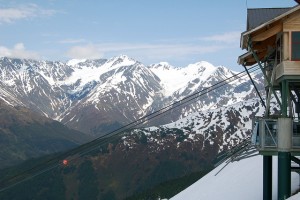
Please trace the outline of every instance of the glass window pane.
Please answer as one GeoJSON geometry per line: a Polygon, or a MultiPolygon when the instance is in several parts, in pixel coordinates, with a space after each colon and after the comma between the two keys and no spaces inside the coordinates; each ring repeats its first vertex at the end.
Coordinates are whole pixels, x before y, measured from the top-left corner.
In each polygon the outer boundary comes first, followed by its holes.
{"type": "Polygon", "coordinates": [[[300,60],[300,32],[292,32],[292,60],[300,60]]]}

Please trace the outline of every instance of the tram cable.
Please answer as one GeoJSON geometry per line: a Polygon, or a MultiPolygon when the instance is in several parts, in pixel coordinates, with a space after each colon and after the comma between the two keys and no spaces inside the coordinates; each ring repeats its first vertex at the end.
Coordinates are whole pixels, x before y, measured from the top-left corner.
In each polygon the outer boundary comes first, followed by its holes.
{"type": "MultiPolygon", "coordinates": [[[[39,164],[16,175],[11,177],[9,177],[5,180],[0,182],[0,193],[16,185],[39,175],[56,167],[63,165],[62,161],[66,158],[69,158],[68,161],[74,160],[94,150],[100,146],[109,142],[117,138],[123,133],[127,131],[131,130],[139,125],[163,115],[164,114],[181,106],[185,105],[190,102],[193,101],[192,103],[198,101],[198,97],[199,98],[208,93],[222,87],[239,79],[247,75],[246,71],[242,71],[213,85],[200,91],[198,91],[173,103],[130,123],[115,130],[105,134],[91,141],[67,151],[62,153],[57,156],[39,164]]],[[[254,73],[260,69],[257,65],[247,69],[250,73],[254,73]]]]}

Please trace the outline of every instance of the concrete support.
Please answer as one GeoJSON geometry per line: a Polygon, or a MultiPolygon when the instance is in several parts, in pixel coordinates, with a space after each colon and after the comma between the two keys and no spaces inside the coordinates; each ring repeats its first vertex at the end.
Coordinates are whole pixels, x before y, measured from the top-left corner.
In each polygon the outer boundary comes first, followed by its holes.
{"type": "Polygon", "coordinates": [[[291,196],[291,155],[289,151],[290,151],[292,142],[292,119],[290,118],[279,118],[278,121],[278,198],[279,200],[283,200],[291,196]]]}
{"type": "Polygon", "coordinates": [[[263,200],[272,200],[272,156],[263,156],[263,200]]]}
{"type": "Polygon", "coordinates": [[[292,118],[278,118],[278,151],[281,152],[287,152],[291,150],[292,144],[292,118]]]}

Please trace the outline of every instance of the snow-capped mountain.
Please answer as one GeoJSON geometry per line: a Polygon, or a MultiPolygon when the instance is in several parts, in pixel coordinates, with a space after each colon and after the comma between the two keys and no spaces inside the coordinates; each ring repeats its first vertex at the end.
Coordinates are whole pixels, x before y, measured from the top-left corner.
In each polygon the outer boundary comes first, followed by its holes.
{"type": "Polygon", "coordinates": [[[66,92],[57,83],[63,80],[70,75],[73,70],[67,66],[60,62],[52,62],[21,59],[0,58],[0,63],[1,91],[0,95],[2,99],[11,104],[23,105],[48,117],[55,118],[62,110],[66,109],[65,105],[68,105],[70,101],[68,100],[66,92]]]}
{"type": "MultiPolygon", "coordinates": [[[[22,59],[0,58],[0,98],[12,105],[21,105],[54,119],[58,120],[71,127],[86,133],[101,133],[108,132],[166,106],[202,90],[203,93],[194,103],[179,107],[170,114],[167,118],[154,123],[162,124],[177,120],[195,111],[228,105],[254,97],[255,93],[248,77],[244,76],[237,76],[233,79],[227,79],[237,74],[222,66],[216,67],[209,63],[203,61],[183,67],[174,67],[165,62],[148,66],[124,55],[109,59],[87,60],[71,60],[67,62],[56,62],[22,59]],[[219,87],[214,85],[221,81],[229,83],[219,87]],[[203,92],[213,86],[213,90],[208,93],[203,92]]],[[[261,88],[261,78],[259,74],[254,79],[261,88]]]]}
{"type": "MultiPolygon", "coordinates": [[[[134,135],[138,135],[143,134],[147,136],[148,145],[152,143],[163,148],[169,147],[171,143],[177,145],[177,148],[186,146],[191,143],[194,145],[198,145],[202,146],[202,150],[206,148],[210,148],[211,153],[215,153],[216,155],[221,152],[230,149],[239,144],[251,135],[254,116],[263,116],[265,110],[257,98],[256,98],[220,108],[195,112],[174,122],[168,124],[139,129],[134,130],[131,134],[134,135]],[[173,142],[170,143],[170,137],[173,142]]],[[[130,141],[132,141],[131,135],[123,138],[124,142],[129,147],[133,145],[130,141]]],[[[274,113],[279,109],[274,100],[271,103],[272,108],[271,112],[274,113]]]]}
{"type": "MultiPolygon", "coordinates": [[[[209,63],[204,61],[188,65],[187,67],[179,68],[174,67],[165,62],[153,65],[149,68],[161,79],[161,83],[164,89],[163,93],[167,103],[172,102],[176,102],[189,96],[201,91],[200,97],[194,103],[187,105],[176,111],[173,111],[175,118],[172,120],[177,120],[176,116],[184,117],[193,112],[201,110],[214,109],[223,106],[231,105],[238,102],[255,97],[256,94],[252,85],[248,77],[228,69],[223,66],[216,67],[209,63]]],[[[261,75],[253,75],[253,76],[260,89],[262,88],[262,79],[261,75]]]]}

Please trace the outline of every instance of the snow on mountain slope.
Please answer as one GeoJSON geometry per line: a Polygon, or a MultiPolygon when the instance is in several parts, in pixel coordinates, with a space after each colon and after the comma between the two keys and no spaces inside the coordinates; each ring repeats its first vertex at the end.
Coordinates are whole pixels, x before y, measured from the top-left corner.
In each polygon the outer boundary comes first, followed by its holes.
{"type": "Polygon", "coordinates": [[[0,99],[7,103],[9,105],[13,107],[13,106],[17,105],[21,105],[25,106],[13,95],[12,94],[12,93],[7,91],[7,90],[3,88],[5,87],[1,87],[2,84],[0,83],[0,99]]]}
{"type": "Polygon", "coordinates": [[[0,96],[2,96],[4,100],[9,101],[13,104],[15,103],[24,105],[29,108],[46,116],[50,117],[54,117],[63,109],[67,99],[64,90],[57,85],[56,82],[61,80],[68,76],[72,70],[64,65],[60,62],[38,61],[35,60],[0,58],[0,73],[2,90],[0,96]]]}
{"type": "Polygon", "coordinates": [[[74,84],[79,81],[80,83],[77,89],[77,91],[81,89],[87,84],[93,81],[99,82],[99,79],[101,75],[118,68],[124,66],[131,66],[138,62],[137,61],[124,55],[122,55],[118,57],[114,57],[109,60],[102,59],[96,60],[72,60],[67,63],[67,65],[69,65],[73,67],[74,71],[68,78],[64,80],[64,82],[60,84],[70,85],[74,84]]]}
{"type": "MultiPolygon", "coordinates": [[[[73,93],[74,97],[81,101],[68,110],[62,115],[61,121],[70,126],[74,126],[79,125],[81,131],[94,133],[99,131],[102,128],[98,125],[105,123],[117,123],[119,127],[123,124],[132,122],[138,118],[143,117],[148,111],[157,96],[162,89],[158,77],[142,64],[132,59],[123,56],[123,57],[110,60],[98,68],[102,70],[97,74],[98,78],[98,81],[94,80],[90,87],[87,87],[87,92],[83,93],[85,91],[79,89],[80,93],[73,93]],[[101,119],[102,121],[96,119],[101,119]]],[[[107,129],[106,132],[113,130],[107,129]]]]}
{"type": "Polygon", "coordinates": [[[150,65],[149,68],[161,79],[161,83],[164,87],[164,95],[166,96],[170,96],[176,91],[183,88],[191,81],[197,78],[199,78],[202,80],[206,80],[210,74],[211,74],[217,69],[213,65],[207,62],[204,61],[193,64],[191,64],[185,67],[180,68],[178,67],[174,67],[170,65],[166,62],[162,62],[157,64],[150,65]]]}
{"type": "Polygon", "coordinates": [[[175,128],[182,129],[189,128],[191,132],[189,138],[193,140],[200,134],[204,136],[205,140],[209,141],[211,145],[212,144],[217,143],[220,152],[226,148],[230,148],[235,145],[239,143],[246,138],[247,138],[252,128],[252,120],[253,116],[263,116],[264,109],[259,103],[258,99],[251,99],[253,100],[246,101],[217,109],[206,110],[201,112],[196,112],[174,122],[163,126],[162,127],[170,129],[175,128]]]}
{"type": "MultiPolygon", "coordinates": [[[[262,167],[263,161],[262,156],[258,155],[257,156],[230,163],[222,170],[221,169],[225,166],[225,162],[213,170],[208,174],[183,191],[176,195],[170,200],[207,200],[221,200],[219,199],[228,200],[254,200],[263,199],[263,178],[262,167]]],[[[277,157],[273,156],[273,199],[277,199],[277,157]]],[[[292,175],[292,193],[295,193],[299,187],[299,175],[293,172],[292,175]]]]}
{"type": "Polygon", "coordinates": [[[73,66],[86,61],[86,59],[72,59],[68,61],[67,61],[66,65],[73,66]]]}
{"type": "MultiPolygon", "coordinates": [[[[99,128],[104,124],[117,124],[122,125],[149,114],[199,91],[205,92],[207,88],[236,74],[225,67],[216,67],[207,62],[203,61],[180,68],[173,67],[166,63],[155,64],[147,67],[141,63],[125,55],[121,55],[110,59],[86,60],[71,60],[66,63],[61,62],[41,61],[25,59],[0,58],[0,83],[1,87],[0,98],[13,104],[21,104],[48,117],[61,121],[73,128],[90,133],[99,132],[99,128]],[[77,124],[83,119],[88,121],[82,121],[82,125],[77,124]]],[[[196,111],[220,107],[255,97],[255,92],[248,78],[244,77],[238,77],[233,81],[224,82],[224,86],[216,88],[200,97],[194,102],[176,109],[166,118],[161,121],[152,123],[155,125],[167,123],[174,121],[196,111]]],[[[262,82],[259,76],[253,78],[260,86],[262,82]]]]}
{"type": "MultiPolygon", "coordinates": [[[[194,112],[188,116],[168,124],[157,126],[153,126],[146,128],[137,129],[131,133],[136,134],[142,133],[147,137],[147,141],[155,143],[162,148],[169,147],[171,139],[176,144],[178,148],[189,146],[189,147],[202,146],[201,151],[205,152],[205,148],[209,153],[213,152],[217,154],[227,150],[231,149],[245,140],[245,139],[250,137],[254,116],[263,116],[264,108],[260,103],[259,99],[254,99],[245,101],[221,108],[194,112]]],[[[278,109],[274,101],[271,101],[271,113],[275,113],[278,109]]],[[[129,144],[131,142],[124,139],[125,143],[129,144]]]]}
{"type": "MultiPolygon", "coordinates": [[[[234,72],[222,66],[216,67],[206,62],[202,61],[195,64],[192,64],[182,68],[176,68],[165,62],[149,66],[149,67],[160,79],[164,89],[161,93],[165,96],[163,102],[176,102],[190,95],[197,93],[204,93],[199,96],[199,100],[189,105],[183,107],[174,111],[170,117],[173,121],[178,119],[178,115],[181,118],[189,115],[189,114],[198,110],[214,109],[223,106],[227,106],[251,98],[255,97],[256,93],[247,75],[234,72]]],[[[253,72],[252,76],[255,81],[258,88],[262,90],[263,87],[261,74],[254,74],[253,72]]]]}

